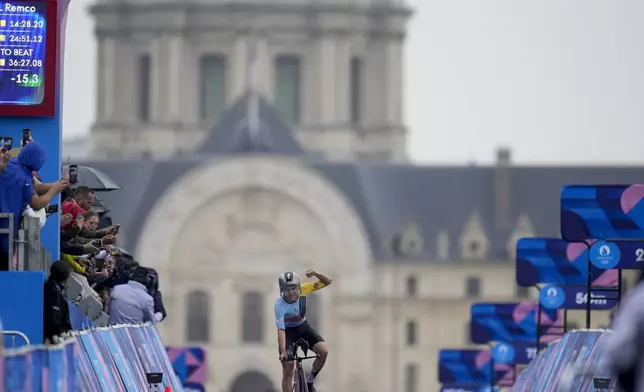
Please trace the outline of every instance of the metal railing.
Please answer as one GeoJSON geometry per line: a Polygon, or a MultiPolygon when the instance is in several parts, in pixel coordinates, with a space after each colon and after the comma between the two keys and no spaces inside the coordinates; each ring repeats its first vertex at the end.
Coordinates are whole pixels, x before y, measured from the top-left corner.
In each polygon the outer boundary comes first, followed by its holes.
{"type": "Polygon", "coordinates": [[[24,216],[22,220],[22,224],[18,234],[18,240],[16,242],[18,257],[17,270],[22,271],[44,271],[48,275],[51,262],[51,254],[45,250],[42,244],[40,230],[41,232],[40,221],[37,217],[24,216]]]}
{"type": "Polygon", "coordinates": [[[13,214],[7,213],[0,213],[0,220],[4,219],[8,219],[8,228],[0,228],[0,237],[4,236],[8,236],[9,262],[9,271],[44,271],[48,274],[51,261],[51,255],[43,248],[40,233],[40,222],[38,218],[27,216],[23,217],[21,226],[17,233],[17,238],[14,237],[14,225],[13,214]]]}
{"type": "Polygon", "coordinates": [[[3,338],[7,336],[11,336],[12,340],[12,347],[10,348],[15,348],[16,346],[16,337],[20,338],[24,341],[26,346],[28,346],[31,344],[29,338],[23,333],[19,331],[5,330],[7,331],[1,331],[0,334],[3,338]]]}
{"type": "Polygon", "coordinates": [[[13,260],[14,238],[14,223],[13,214],[9,213],[0,213],[0,221],[5,219],[8,221],[8,225],[6,229],[0,227],[0,237],[8,236],[8,240],[9,260],[9,270],[13,270],[13,260]]]}

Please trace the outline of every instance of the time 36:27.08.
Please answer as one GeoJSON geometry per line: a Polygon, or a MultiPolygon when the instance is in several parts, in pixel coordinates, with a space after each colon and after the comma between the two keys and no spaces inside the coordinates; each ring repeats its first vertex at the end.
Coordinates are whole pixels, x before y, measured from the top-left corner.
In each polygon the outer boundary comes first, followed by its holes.
{"type": "Polygon", "coordinates": [[[6,64],[10,67],[42,67],[43,63],[42,60],[38,59],[8,59],[6,64]]]}
{"type": "Polygon", "coordinates": [[[31,43],[39,43],[43,42],[43,36],[41,35],[9,35],[8,40],[10,42],[31,43]]]}

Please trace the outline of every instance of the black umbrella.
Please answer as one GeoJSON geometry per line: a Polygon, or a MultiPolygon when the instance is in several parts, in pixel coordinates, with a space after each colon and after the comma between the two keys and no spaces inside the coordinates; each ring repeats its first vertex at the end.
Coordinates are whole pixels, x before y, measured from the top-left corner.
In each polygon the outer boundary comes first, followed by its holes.
{"type": "MultiPolygon", "coordinates": [[[[121,190],[122,188],[118,185],[106,174],[99,170],[92,167],[78,165],[78,182],[75,186],[86,186],[90,188],[94,191],[104,191],[121,190]]],[[[69,166],[65,165],[62,169],[67,172],[69,166]]]]}
{"type": "Polygon", "coordinates": [[[93,202],[91,208],[91,210],[95,212],[101,216],[105,214],[110,211],[106,206],[103,201],[98,196],[94,196],[93,202]]]}

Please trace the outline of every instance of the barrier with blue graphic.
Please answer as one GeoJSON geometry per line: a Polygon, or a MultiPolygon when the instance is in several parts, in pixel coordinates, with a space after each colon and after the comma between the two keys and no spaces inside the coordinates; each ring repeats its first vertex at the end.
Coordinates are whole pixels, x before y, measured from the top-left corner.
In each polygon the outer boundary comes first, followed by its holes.
{"type": "MultiPolygon", "coordinates": [[[[586,330],[584,331],[572,331],[567,334],[559,341],[553,342],[531,362],[527,369],[518,376],[512,392],[538,392],[547,390],[576,391],[593,391],[593,378],[606,378],[611,379],[611,375],[608,371],[598,364],[601,354],[602,344],[609,331],[595,330],[586,330]]],[[[611,386],[609,390],[613,390],[615,381],[611,380],[611,386]]]]}
{"type": "Polygon", "coordinates": [[[154,326],[143,325],[141,326],[116,326],[78,332],[63,344],[54,346],[37,346],[33,349],[7,350],[7,355],[0,363],[0,385],[7,391],[45,390],[56,391],[111,392],[144,391],[149,389],[145,373],[164,373],[161,390],[170,386],[173,392],[183,391],[182,385],[175,375],[160,338],[154,326]],[[49,384],[47,389],[42,383],[49,384]]]}
{"type": "Polygon", "coordinates": [[[564,319],[562,310],[542,308],[537,304],[529,302],[497,304],[484,303],[474,304],[471,308],[470,339],[477,344],[486,344],[492,342],[523,343],[535,343],[539,335],[539,342],[543,343],[558,339],[563,333],[564,319]]]}
{"type": "MultiPolygon", "coordinates": [[[[588,275],[589,246],[583,242],[569,242],[561,239],[551,238],[521,238],[516,244],[516,282],[519,286],[528,287],[540,284],[576,285],[587,285],[588,275]]],[[[617,270],[604,271],[607,269],[590,266],[593,279],[593,287],[613,287],[617,285],[617,270]]]]}
{"type": "Polygon", "coordinates": [[[634,184],[632,185],[573,185],[564,187],[561,192],[561,234],[564,239],[572,242],[585,241],[591,239],[605,240],[638,239],[644,238],[644,184],[634,184]]]}
{"type": "MultiPolygon", "coordinates": [[[[492,376],[492,356],[490,350],[456,350],[444,349],[439,352],[439,382],[446,384],[478,384],[487,383],[489,386],[492,376]]],[[[499,379],[502,375],[494,373],[495,379],[499,379]]]]}

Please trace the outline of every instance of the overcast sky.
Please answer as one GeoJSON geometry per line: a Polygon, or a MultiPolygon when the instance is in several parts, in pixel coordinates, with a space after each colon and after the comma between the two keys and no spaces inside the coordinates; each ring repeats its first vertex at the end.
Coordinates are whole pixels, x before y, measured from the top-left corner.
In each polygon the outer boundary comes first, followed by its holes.
{"type": "MultiPolygon", "coordinates": [[[[641,21],[644,14],[644,1],[638,0],[408,0],[416,12],[410,24],[406,56],[406,118],[410,133],[410,154],[417,162],[491,162],[498,146],[509,146],[516,162],[587,163],[640,163],[644,160],[644,25],[641,21]]],[[[66,138],[87,132],[94,118],[95,82],[95,50],[92,21],[86,13],[86,1],[72,0],[67,25],[64,128],[66,138]]]]}

